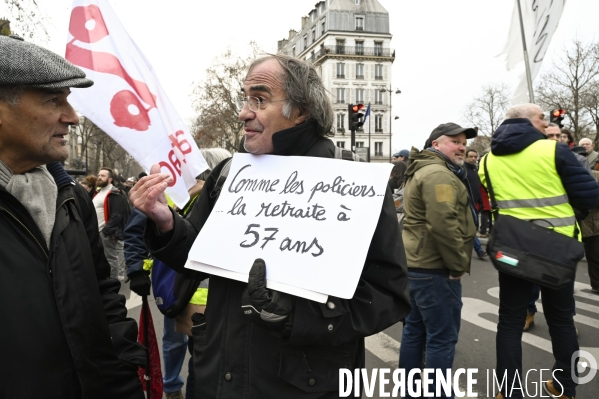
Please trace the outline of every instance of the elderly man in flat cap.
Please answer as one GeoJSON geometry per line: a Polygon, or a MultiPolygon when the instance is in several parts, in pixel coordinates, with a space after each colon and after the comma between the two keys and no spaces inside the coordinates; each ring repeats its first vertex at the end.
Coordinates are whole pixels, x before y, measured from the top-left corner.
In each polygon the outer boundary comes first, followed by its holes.
{"type": "MultiPolygon", "coordinates": [[[[440,370],[443,374],[452,367],[460,326],[462,302],[461,276],[469,272],[475,234],[475,212],[464,166],[467,140],[478,135],[473,128],[464,128],[452,122],[440,125],[433,130],[422,151],[413,148],[409,156],[410,162],[405,176],[404,207],[405,215],[403,237],[407,258],[410,294],[412,310],[406,319],[400,351],[399,367],[408,371],[423,368],[423,348],[425,352],[426,368],[440,370]]],[[[434,382],[428,388],[428,392],[437,392],[434,382]]],[[[439,397],[454,397],[452,392],[439,397]]]]}
{"type": "Polygon", "coordinates": [[[144,394],[137,376],[137,366],[145,363],[144,349],[136,343],[137,326],[134,320],[126,318],[125,298],[118,294],[120,283],[109,278],[110,270],[99,239],[97,221],[89,196],[83,187],[74,183],[59,163],[68,157],[67,136],[70,125],[78,124],[78,117],[68,101],[70,87],[89,87],[94,83],[85,77],[85,73],[56,54],[15,37],[0,36],[0,301],[0,356],[0,398],[29,398],[142,399],[144,394]]]}

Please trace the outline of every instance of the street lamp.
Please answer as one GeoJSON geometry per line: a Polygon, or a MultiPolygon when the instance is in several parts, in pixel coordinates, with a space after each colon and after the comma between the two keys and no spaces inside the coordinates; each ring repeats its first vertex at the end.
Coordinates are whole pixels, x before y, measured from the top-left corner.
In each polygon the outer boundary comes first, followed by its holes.
{"type": "MultiPolygon", "coordinates": [[[[390,84],[388,89],[386,88],[382,88],[381,87],[380,92],[388,92],[390,93],[389,100],[389,162],[391,162],[392,158],[392,117],[392,98],[391,93],[392,95],[393,91],[391,88],[391,84],[390,84]]],[[[394,93],[397,94],[401,94],[401,90],[397,89],[396,89],[394,93]]],[[[400,119],[396,115],[395,119],[400,119]]]]}

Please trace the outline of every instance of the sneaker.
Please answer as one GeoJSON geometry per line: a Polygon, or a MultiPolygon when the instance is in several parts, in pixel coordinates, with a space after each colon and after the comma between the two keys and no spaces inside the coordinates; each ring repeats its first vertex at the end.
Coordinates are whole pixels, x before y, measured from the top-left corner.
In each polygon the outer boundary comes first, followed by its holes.
{"type": "Polygon", "coordinates": [[[592,288],[591,291],[591,293],[598,294],[599,294],[599,288],[592,288]]]}
{"type": "Polygon", "coordinates": [[[184,395],[183,395],[181,390],[178,390],[180,391],[169,393],[165,393],[166,395],[166,399],[184,399],[184,395]]]}
{"type": "Polygon", "coordinates": [[[558,390],[553,384],[553,380],[551,379],[543,383],[543,387],[545,392],[550,395],[550,397],[557,399],[575,399],[575,396],[560,395],[560,391],[564,390],[561,386],[558,390]]]}
{"type": "Polygon", "coordinates": [[[486,256],[487,258],[487,254],[484,250],[478,253],[477,254],[478,258],[482,260],[485,260],[486,256]]]}
{"type": "Polygon", "coordinates": [[[527,331],[532,327],[534,326],[534,314],[531,314],[527,309],[527,315],[523,331],[527,331]]]}

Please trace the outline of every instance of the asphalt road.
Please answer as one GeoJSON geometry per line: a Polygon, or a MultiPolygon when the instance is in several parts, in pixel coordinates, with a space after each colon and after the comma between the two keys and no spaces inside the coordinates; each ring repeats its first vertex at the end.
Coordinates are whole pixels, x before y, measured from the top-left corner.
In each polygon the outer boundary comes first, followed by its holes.
{"type": "MultiPolygon", "coordinates": [[[[472,387],[472,394],[477,396],[468,395],[466,391],[466,376],[462,375],[457,388],[465,392],[465,397],[477,397],[481,398],[494,397],[492,375],[495,365],[495,334],[497,321],[498,297],[498,284],[497,273],[489,260],[482,261],[474,257],[470,275],[462,278],[463,296],[462,323],[454,363],[454,370],[461,368],[479,370],[472,376],[478,380],[472,387]]],[[[542,297],[537,306],[539,310],[535,318],[535,326],[523,335],[523,373],[530,371],[527,378],[528,397],[547,397],[545,393],[539,391],[541,375],[538,369],[551,369],[554,361],[551,350],[551,343],[547,326],[542,311],[542,297]]],[[[579,332],[579,346],[591,353],[599,364],[599,295],[591,294],[586,262],[581,262],[578,266],[575,293],[577,308],[575,322],[579,332]]],[[[367,372],[370,377],[375,369],[390,369],[391,374],[397,367],[398,355],[403,326],[399,323],[382,332],[366,339],[366,360],[367,372]]],[[[599,372],[590,382],[577,388],[577,398],[599,398],[599,372]]],[[[138,319],[140,310],[141,300],[137,295],[131,294],[126,283],[121,289],[128,299],[127,305],[131,317],[138,319]]],[[[162,323],[163,317],[151,301],[152,312],[157,335],[160,339],[162,335],[162,323]]],[[[374,387],[372,395],[368,395],[363,391],[363,397],[381,398],[386,396],[380,395],[378,382],[374,387]]],[[[185,362],[181,374],[185,378],[187,374],[187,362],[185,362]]],[[[550,371],[543,371],[542,379],[550,379],[550,371]]],[[[386,386],[385,392],[391,393],[393,386],[392,382],[386,386]]],[[[588,366],[585,373],[598,371],[588,366]]],[[[387,378],[392,379],[388,373],[387,378]]]]}

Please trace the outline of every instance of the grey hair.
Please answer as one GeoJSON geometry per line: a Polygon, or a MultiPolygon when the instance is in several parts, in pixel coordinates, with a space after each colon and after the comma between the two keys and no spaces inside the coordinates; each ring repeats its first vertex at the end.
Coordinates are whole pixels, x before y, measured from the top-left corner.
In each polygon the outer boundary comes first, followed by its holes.
{"type": "Polygon", "coordinates": [[[531,119],[535,115],[537,108],[541,108],[537,104],[527,103],[523,103],[525,104],[520,104],[510,107],[506,112],[504,119],[523,118],[531,119]]]}
{"type": "Polygon", "coordinates": [[[11,106],[16,106],[20,104],[21,96],[26,86],[22,85],[15,85],[8,84],[4,85],[0,85],[0,101],[3,101],[7,103],[11,106]]]}
{"type": "Polygon", "coordinates": [[[211,171],[215,167],[222,161],[233,156],[228,150],[221,148],[209,148],[207,149],[199,149],[202,155],[206,161],[211,171]]]}
{"type": "Polygon", "coordinates": [[[559,127],[559,125],[555,123],[551,122],[547,125],[550,127],[559,127]]]}
{"type": "Polygon", "coordinates": [[[279,63],[283,70],[283,88],[286,94],[286,100],[284,103],[282,112],[285,118],[289,119],[293,110],[296,109],[302,114],[307,114],[307,122],[312,121],[316,123],[318,136],[326,136],[331,132],[334,121],[334,114],[328,93],[321,80],[315,68],[305,61],[292,57],[280,54],[272,55],[273,54],[254,60],[249,67],[248,74],[258,65],[266,61],[273,59],[279,63]]]}

